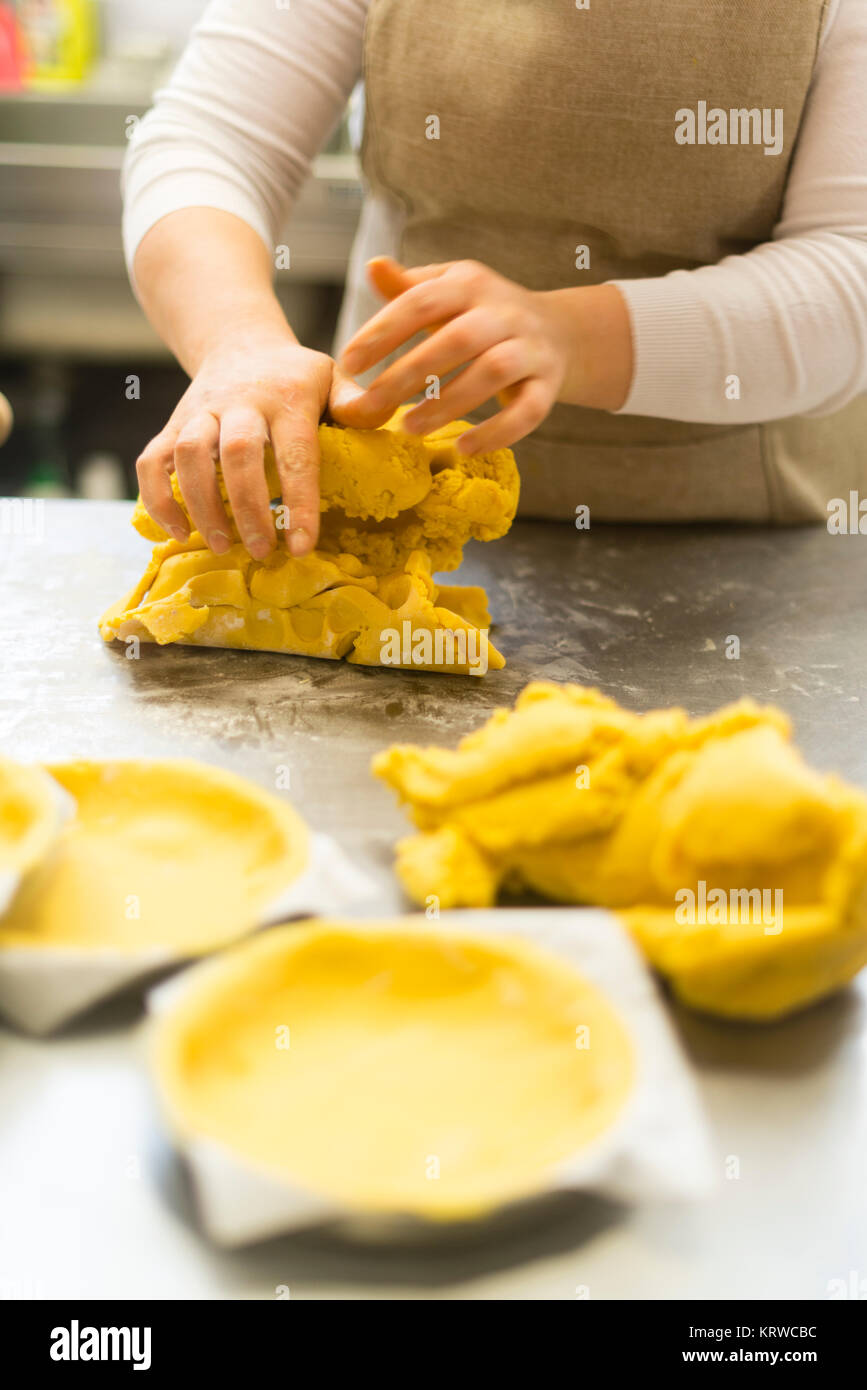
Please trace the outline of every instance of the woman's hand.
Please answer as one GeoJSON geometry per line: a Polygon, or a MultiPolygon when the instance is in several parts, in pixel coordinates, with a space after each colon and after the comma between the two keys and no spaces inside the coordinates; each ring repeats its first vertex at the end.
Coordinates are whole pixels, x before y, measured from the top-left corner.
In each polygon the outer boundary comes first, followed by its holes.
{"type": "Polygon", "coordinates": [[[242,543],[254,558],[263,559],[274,549],[276,535],[265,478],[264,449],[269,440],[273,447],[284,504],[288,510],[287,543],[292,555],[303,555],[314,547],[319,532],[319,456],[317,427],[332,385],[333,363],[327,355],[301,347],[289,331],[274,330],[257,323],[246,332],[240,331],[204,356],[193,379],[163,430],[149,443],[136,463],[142,500],[149,514],[176,540],[186,539],[190,531],[184,514],[173,497],[169,475],[176,471],[180,490],[194,524],[212,551],[223,554],[232,544],[231,529],[218,488],[215,465],[219,458],[226,488],[242,543]]]}
{"type": "Polygon", "coordinates": [[[475,262],[453,262],[408,270],[386,257],[369,262],[370,281],[391,302],[363,326],[343,350],[339,365],[350,375],[361,374],[423,330],[430,336],[383,370],[370,387],[345,407],[345,423],[371,426],[381,424],[401,404],[451,372],[463,369],[440,390],[439,397],[425,400],[405,416],[404,427],[415,433],[426,433],[459,418],[496,396],[503,409],[462,436],[457,446],[469,454],[512,445],[538,426],[558,400],[610,409],[620,408],[627,396],[632,373],[631,335],[626,304],[616,287],[608,285],[549,292],[532,292],[475,262]]]}

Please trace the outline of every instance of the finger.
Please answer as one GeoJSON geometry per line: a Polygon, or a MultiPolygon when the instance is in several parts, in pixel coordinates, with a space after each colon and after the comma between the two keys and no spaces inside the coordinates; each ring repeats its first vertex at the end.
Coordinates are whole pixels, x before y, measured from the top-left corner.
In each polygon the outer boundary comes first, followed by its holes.
{"type": "Polygon", "coordinates": [[[368,261],[366,267],[368,278],[372,286],[383,299],[390,300],[411,287],[413,282],[408,278],[406,270],[400,263],[388,256],[381,256],[368,261]]]}
{"type": "Polygon", "coordinates": [[[473,271],[452,267],[441,276],[421,281],[399,295],[370,319],[347,344],[340,357],[340,367],[348,373],[356,375],[366,370],[424,329],[445,321],[471,307],[474,284],[473,271]]]}
{"type": "Polygon", "coordinates": [[[175,433],[171,430],[164,430],[148,443],[135,464],[142,502],[150,516],[174,539],[181,541],[188,539],[190,529],[187,519],[172,492],[171,479],[175,433]]]}
{"type": "MultiPolygon", "coordinates": [[[[455,318],[390,365],[372,382],[360,407],[375,413],[385,412],[385,419],[402,403],[431,385],[431,378],[437,379],[480,356],[505,339],[508,331],[499,319],[486,308],[476,307],[455,318]]],[[[528,375],[525,367],[520,376],[528,375]]]]}
{"type": "Polygon", "coordinates": [[[538,377],[527,381],[514,395],[507,405],[500,411],[460,437],[457,446],[462,453],[479,453],[507,447],[524,437],[537,427],[548,414],[554,402],[555,392],[538,377]]]}
{"type": "Polygon", "coordinates": [[[404,428],[413,433],[426,433],[459,418],[482,405],[498,393],[528,377],[530,369],[530,355],[527,345],[520,339],[511,338],[498,343],[478,357],[445,386],[439,399],[426,401],[409,412],[403,421],[404,428]]]}
{"type": "Polygon", "coordinates": [[[264,559],[275,546],[275,534],[265,473],[264,452],[269,430],[263,416],[252,408],[236,407],[228,410],[221,419],[219,448],[224,481],[241,541],[255,559],[264,559]]]}
{"type": "Polygon", "coordinates": [[[437,278],[451,268],[456,263],[448,262],[419,267],[407,268],[390,256],[379,256],[368,261],[366,266],[368,277],[373,287],[383,298],[392,299],[413,285],[432,278],[437,278]]]}
{"type": "Polygon", "coordinates": [[[377,409],[369,404],[366,390],[335,367],[333,374],[328,406],[329,415],[334,422],[343,426],[358,428],[377,428],[386,422],[392,412],[390,409],[377,409]]]}
{"type": "Polygon", "coordinates": [[[211,550],[218,554],[225,553],[232,545],[232,527],[225,510],[217,481],[216,465],[219,455],[220,423],[214,415],[206,412],[194,417],[184,425],[175,443],[174,463],[180,489],[193,522],[211,550]]]}
{"type": "Polygon", "coordinates": [[[320,518],[319,479],[320,457],[318,438],[318,409],[312,401],[308,410],[284,409],[273,417],[270,424],[271,436],[286,514],[284,526],[287,546],[292,555],[300,557],[310,552],[318,540],[320,518]]]}

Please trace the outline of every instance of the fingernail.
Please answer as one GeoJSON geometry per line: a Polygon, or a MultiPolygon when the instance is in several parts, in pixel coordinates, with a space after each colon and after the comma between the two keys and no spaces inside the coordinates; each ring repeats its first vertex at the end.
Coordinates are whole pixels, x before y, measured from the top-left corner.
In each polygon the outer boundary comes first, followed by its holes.
{"type": "Polygon", "coordinates": [[[167,529],[170,536],[178,542],[183,542],[188,539],[189,533],[183,528],[179,526],[170,526],[167,529]]]}
{"type": "Polygon", "coordinates": [[[410,412],[402,419],[401,426],[404,431],[411,434],[422,435],[426,433],[429,427],[428,422],[423,416],[417,416],[414,412],[410,412]]]}
{"type": "Polygon", "coordinates": [[[347,372],[351,374],[355,369],[357,363],[361,360],[362,354],[359,348],[353,348],[341,353],[340,366],[347,372]]]}
{"type": "Polygon", "coordinates": [[[473,453],[475,448],[474,442],[469,434],[465,434],[459,437],[456,446],[459,452],[467,455],[473,453]]]}
{"type": "Polygon", "coordinates": [[[304,555],[309,548],[310,542],[310,536],[306,529],[298,527],[290,532],[288,538],[288,547],[291,554],[296,557],[300,557],[304,555]]]}
{"type": "Polygon", "coordinates": [[[271,548],[271,544],[265,536],[261,534],[256,534],[247,541],[246,548],[253,557],[259,559],[264,559],[270,552],[271,548]]]}
{"type": "Polygon", "coordinates": [[[208,533],[208,543],[209,547],[214,553],[221,554],[225,553],[231,548],[231,541],[229,537],[221,531],[216,530],[208,533]]]}

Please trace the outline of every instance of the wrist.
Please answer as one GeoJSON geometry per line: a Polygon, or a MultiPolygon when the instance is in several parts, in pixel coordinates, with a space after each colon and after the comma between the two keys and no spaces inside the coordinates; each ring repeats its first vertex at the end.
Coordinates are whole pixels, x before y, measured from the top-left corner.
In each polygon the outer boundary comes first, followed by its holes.
{"type": "Polygon", "coordinates": [[[634,369],[634,359],[630,318],[626,301],[615,285],[604,285],[546,292],[542,295],[562,349],[565,365],[563,380],[557,398],[564,403],[611,411],[620,409],[628,397],[634,369]]]}
{"type": "Polygon", "coordinates": [[[289,345],[298,345],[298,341],[275,298],[273,305],[268,303],[249,303],[221,310],[219,321],[201,333],[190,356],[191,375],[195,375],[207,363],[235,356],[248,350],[260,353],[270,345],[283,350],[289,345]]]}

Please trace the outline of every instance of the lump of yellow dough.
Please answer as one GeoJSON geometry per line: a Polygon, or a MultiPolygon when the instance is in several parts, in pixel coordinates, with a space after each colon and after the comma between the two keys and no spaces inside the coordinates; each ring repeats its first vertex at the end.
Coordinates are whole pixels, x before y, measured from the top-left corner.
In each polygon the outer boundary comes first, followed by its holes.
{"type": "Polygon", "coordinates": [[[416,551],[408,561],[405,570],[383,577],[379,582],[377,594],[387,607],[387,617],[367,625],[358,633],[348,660],[352,663],[370,665],[390,665],[407,669],[419,667],[452,674],[484,675],[489,667],[500,669],[505,665],[504,658],[488,639],[487,628],[479,628],[463,617],[461,609],[490,621],[483,590],[450,586],[448,591],[454,610],[438,604],[440,593],[431,576],[427,557],[416,551]]]}
{"type": "MultiPolygon", "coordinates": [[[[336,659],[346,656],[353,663],[476,675],[504,667],[504,658],[488,639],[487,630],[438,603],[438,588],[431,577],[428,558],[420,551],[410,556],[404,571],[375,577],[352,555],[330,557],[318,551],[299,560],[285,552],[262,563],[254,561],[239,543],[223,556],[213,557],[196,535],[187,543],[171,541],[156,546],[150,566],[135,589],[103,616],[99,627],[105,642],[115,639],[269,651],[336,659]]],[[[487,615],[483,590],[453,588],[453,602],[476,616],[487,615]]]]}
{"type": "MultiPolygon", "coordinates": [[[[320,425],[322,530],[317,550],[302,559],[291,557],[282,545],[264,562],[255,562],[240,544],[220,471],[217,476],[236,542],[224,556],[213,556],[197,532],[186,542],[171,541],[138,501],[132,523],[144,537],[157,542],[149,567],[133,590],[105,613],[99,625],[103,638],[264,650],[336,659],[347,656],[350,662],[477,675],[506,664],[486,635],[491,621],[484,590],[470,586],[436,586],[431,571],[458,567],[467,539],[491,540],[508,530],[518,502],[518,475],[510,450],[472,457],[460,455],[454,445],[464,421],[422,439],[401,432],[403,409],[381,430],[364,431],[320,425]]],[[[266,453],[266,476],[271,496],[279,496],[279,480],[273,455],[266,453]]],[[[176,478],[172,478],[174,497],[186,512],[176,478]]]]}
{"type": "Polygon", "coordinates": [[[623,916],[651,963],[671,980],[677,995],[692,1006],[732,1017],[773,1018],[820,998],[850,980],[867,962],[867,799],[835,778],[816,774],[772,731],[758,730],[707,747],[689,763],[667,799],[661,831],[653,850],[652,870],[660,901],[632,906],[623,916]],[[688,885],[693,897],[680,893],[688,885]]]}
{"type": "Polygon", "coordinates": [[[791,1011],[846,983],[867,961],[867,798],[835,779],[810,770],[790,743],[789,725],[782,713],[743,701],[704,719],[689,720],[681,709],[633,715],[593,691],[540,684],[525,689],[514,710],[498,710],[483,728],[463,739],[456,750],[395,747],[378,756],[373,769],[400,794],[422,834],[400,843],[396,870],[412,899],[421,904],[433,895],[453,906],[489,906],[503,889],[536,892],[560,902],[592,904],[619,910],[648,959],[688,1004],[731,1017],[770,1018],[791,1011]]]}
{"type": "Polygon", "coordinates": [[[0,756],[0,914],[4,911],[25,875],[32,871],[49,852],[59,832],[61,815],[57,788],[41,768],[21,765],[0,756]]]}
{"type": "Polygon", "coordinates": [[[514,710],[498,708],[482,728],[462,738],[456,750],[397,745],[377,757],[373,770],[393,787],[421,816],[438,817],[461,805],[477,802],[540,777],[566,772],[621,747],[639,767],[657,754],[657,744],[667,749],[687,720],[683,711],[665,711],[643,718],[625,711],[594,689],[539,682],[529,685],[518,698],[514,710]]]}
{"type": "Polygon", "coordinates": [[[396,870],[410,897],[425,908],[435,902],[437,908],[448,910],[457,907],[489,907],[495,902],[499,886],[499,875],[494,865],[467,836],[454,827],[446,824],[443,828],[427,834],[408,837],[398,842],[396,849],[396,870]]]}
{"type": "Polygon", "coordinates": [[[0,950],[11,947],[139,950],[159,946],[179,955],[194,955],[225,943],[252,929],[309,862],[306,825],[284,801],[225,771],[186,760],[164,761],[74,762],[48,769],[75,802],[75,815],[64,828],[53,856],[25,881],[10,910],[0,921],[0,950]]]}
{"type": "MultiPolygon", "coordinates": [[[[490,541],[507,533],[518,507],[519,477],[512,452],[507,449],[469,456],[457,452],[456,439],[470,425],[463,420],[423,437],[404,434],[400,423],[410,407],[401,407],[384,428],[373,430],[350,429],[327,424],[319,425],[321,522],[320,548],[331,555],[352,554],[378,575],[402,568],[414,550],[424,550],[434,571],[456,569],[461,562],[463,546],[471,539],[490,541]]],[[[139,498],[131,524],[146,540],[167,542],[167,533],[149,516],[139,498]]],[[[272,499],[281,497],[280,479],[271,448],[265,451],[266,482],[272,499]]],[[[235,537],[239,540],[219,465],[216,477],[235,537]]],[[[174,498],[190,520],[175,474],[171,477],[174,498]]]]}
{"type": "Polygon", "coordinates": [[[559,1165],[611,1128],[632,1092],[635,1070],[632,1043],[608,1000],[567,964],[524,941],[399,922],[363,926],[328,922],[267,932],[209,964],[158,1022],[153,1052],[158,1081],[173,1129],[183,1142],[208,1138],[244,1161],[349,1210],[411,1214],[433,1220],[476,1218],[499,1204],[546,1190],[559,1165]],[[575,1049],[575,1028],[589,1026],[594,1047],[575,1049]],[[290,1046],[275,1048],[273,1039],[290,1026],[290,1046]],[[439,1161],[438,1181],[429,1181],[430,1155],[439,1161]]]}

